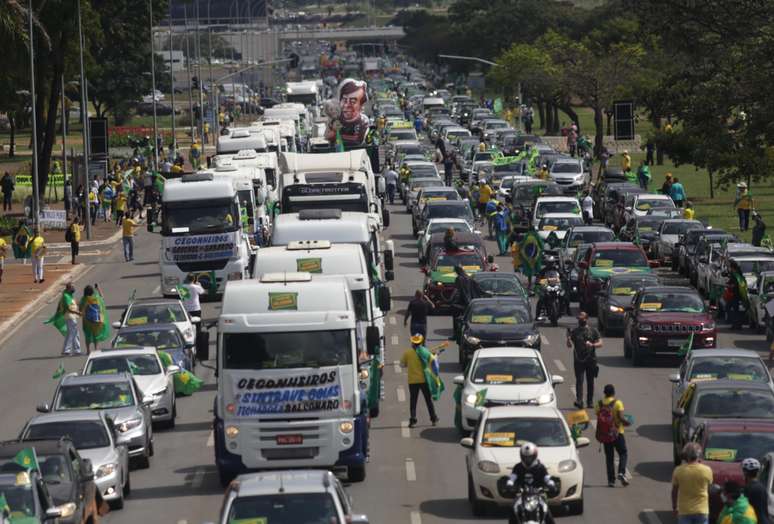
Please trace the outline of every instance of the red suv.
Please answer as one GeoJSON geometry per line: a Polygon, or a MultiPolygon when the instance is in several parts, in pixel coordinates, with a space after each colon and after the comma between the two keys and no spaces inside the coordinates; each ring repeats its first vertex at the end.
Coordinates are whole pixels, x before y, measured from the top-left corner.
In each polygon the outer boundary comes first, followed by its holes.
{"type": "Polygon", "coordinates": [[[641,366],[648,357],[659,354],[666,355],[677,355],[690,340],[692,349],[715,348],[717,335],[715,322],[710,310],[705,305],[701,297],[695,289],[683,286],[650,286],[640,289],[635,296],[631,306],[627,307],[624,322],[624,356],[632,359],[635,366],[641,366]]]}

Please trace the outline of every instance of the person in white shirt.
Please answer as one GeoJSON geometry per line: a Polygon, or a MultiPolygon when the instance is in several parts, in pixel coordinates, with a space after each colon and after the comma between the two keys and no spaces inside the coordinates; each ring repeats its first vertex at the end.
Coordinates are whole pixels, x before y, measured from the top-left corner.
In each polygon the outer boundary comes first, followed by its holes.
{"type": "Polygon", "coordinates": [[[594,203],[590,194],[587,190],[584,197],[581,202],[584,222],[588,225],[591,225],[593,220],[593,207],[594,203]]]}
{"type": "MultiPolygon", "coordinates": [[[[184,283],[181,287],[185,290],[181,294],[181,298],[184,307],[190,317],[198,317],[201,319],[201,312],[200,297],[205,291],[202,285],[198,283],[198,281],[194,275],[189,274],[186,278],[184,283]]],[[[201,321],[195,323],[196,334],[198,340],[201,329],[201,321]]]]}
{"type": "Polygon", "coordinates": [[[384,174],[384,179],[385,179],[388,198],[389,204],[394,204],[394,200],[395,194],[397,188],[399,177],[397,173],[391,165],[384,174]]]}

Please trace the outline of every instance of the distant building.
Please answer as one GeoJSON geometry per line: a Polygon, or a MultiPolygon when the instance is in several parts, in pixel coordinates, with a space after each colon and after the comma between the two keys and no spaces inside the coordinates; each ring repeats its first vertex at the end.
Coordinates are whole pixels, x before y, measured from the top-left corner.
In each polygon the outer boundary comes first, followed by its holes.
{"type": "Polygon", "coordinates": [[[176,50],[172,50],[170,51],[165,50],[161,51],[156,51],[156,53],[163,61],[168,71],[170,67],[170,55],[171,57],[171,71],[174,72],[183,71],[186,67],[184,51],[176,50]]]}

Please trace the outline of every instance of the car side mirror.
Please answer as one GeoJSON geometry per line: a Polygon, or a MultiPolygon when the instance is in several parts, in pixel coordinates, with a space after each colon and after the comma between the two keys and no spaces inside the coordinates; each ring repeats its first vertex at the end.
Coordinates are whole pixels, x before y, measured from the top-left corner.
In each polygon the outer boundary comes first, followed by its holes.
{"type": "Polygon", "coordinates": [[[383,285],[378,288],[379,305],[379,309],[383,312],[387,312],[391,310],[391,292],[389,287],[383,285]]]}
{"type": "Polygon", "coordinates": [[[470,449],[474,449],[474,439],[471,437],[466,437],[461,439],[459,443],[462,447],[470,449]]]}
{"type": "Polygon", "coordinates": [[[47,403],[41,403],[36,406],[36,411],[40,413],[48,413],[52,410],[51,409],[50,405],[47,403]]]}
{"type": "Polygon", "coordinates": [[[684,416],[685,414],[685,409],[683,408],[675,408],[672,412],[673,416],[677,418],[680,418],[684,416]]]}
{"type": "Polygon", "coordinates": [[[381,337],[379,329],[377,326],[367,326],[366,331],[366,339],[367,351],[369,355],[377,355],[380,353],[380,349],[381,337]]]}
{"type": "Polygon", "coordinates": [[[142,399],[142,404],[147,407],[151,406],[153,402],[153,397],[151,396],[144,396],[142,399]]]}
{"type": "Polygon", "coordinates": [[[464,375],[458,375],[453,378],[453,383],[456,385],[463,385],[464,383],[464,375]]]}
{"type": "Polygon", "coordinates": [[[167,374],[171,375],[176,374],[181,372],[181,368],[179,366],[175,365],[169,365],[166,370],[167,374]]]}
{"type": "Polygon", "coordinates": [[[668,376],[668,380],[672,383],[679,383],[680,381],[680,375],[676,373],[677,374],[671,374],[668,376]]]}
{"type": "Polygon", "coordinates": [[[386,241],[386,247],[384,251],[384,268],[387,270],[394,270],[394,245],[393,241],[386,241]]]}
{"type": "Polygon", "coordinates": [[[111,326],[115,329],[119,329],[121,326],[121,322],[117,321],[113,322],[112,321],[111,326]]]}
{"type": "Polygon", "coordinates": [[[580,448],[588,446],[590,443],[590,439],[586,437],[578,437],[575,442],[575,444],[576,448],[580,448]]]}
{"type": "Polygon", "coordinates": [[[189,318],[192,323],[200,323],[201,321],[201,317],[197,316],[193,316],[189,318]]]}
{"type": "Polygon", "coordinates": [[[553,385],[557,385],[565,383],[564,382],[564,377],[559,375],[552,375],[551,379],[553,385]]]}

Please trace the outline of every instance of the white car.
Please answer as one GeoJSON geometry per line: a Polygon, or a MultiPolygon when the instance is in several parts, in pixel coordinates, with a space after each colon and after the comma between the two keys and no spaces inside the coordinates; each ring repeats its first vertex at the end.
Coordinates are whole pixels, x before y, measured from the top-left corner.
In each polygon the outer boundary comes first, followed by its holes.
{"type": "Polygon", "coordinates": [[[554,196],[538,197],[534,207],[532,222],[532,226],[537,229],[541,218],[545,215],[551,213],[555,213],[572,214],[582,219],[580,203],[577,198],[572,197],[554,196]]]}
{"type": "Polygon", "coordinates": [[[444,218],[438,218],[436,219],[431,219],[425,229],[418,232],[418,260],[420,264],[424,263],[424,257],[432,234],[444,232],[450,228],[456,232],[473,233],[474,231],[466,219],[444,218]]]}
{"type": "Polygon", "coordinates": [[[174,428],[176,416],[176,399],[173,381],[173,375],[181,370],[178,366],[172,365],[165,368],[155,348],[147,347],[145,348],[103,350],[92,352],[85,363],[82,374],[87,375],[128,372],[132,374],[144,397],[152,397],[152,403],[150,409],[152,422],[161,424],[168,428],[174,428]]]}
{"type": "Polygon", "coordinates": [[[565,192],[577,192],[587,185],[590,179],[590,174],[584,171],[582,159],[574,158],[559,157],[552,163],[549,175],[551,180],[555,182],[561,186],[565,192]]]}
{"type": "Polygon", "coordinates": [[[631,206],[625,208],[625,218],[624,223],[628,223],[633,218],[645,216],[653,209],[675,209],[676,207],[670,196],[661,194],[645,193],[633,195],[633,201],[631,206]]]}
{"type": "Polygon", "coordinates": [[[473,353],[472,358],[465,375],[456,376],[453,383],[463,386],[461,408],[463,430],[468,431],[474,430],[478,423],[478,419],[487,407],[507,405],[531,405],[555,407],[557,402],[553,386],[565,382],[561,375],[550,375],[539,350],[520,347],[493,347],[480,349],[473,353]],[[477,395],[484,395],[483,404],[477,401],[477,395]]]}
{"type": "Polygon", "coordinates": [[[179,299],[141,299],[132,301],[127,307],[120,321],[115,322],[111,325],[117,329],[127,326],[141,326],[149,324],[164,324],[171,323],[177,326],[187,346],[193,347],[195,343],[196,331],[194,323],[202,320],[198,317],[190,317],[179,299]]]}
{"type": "Polygon", "coordinates": [[[563,213],[548,213],[541,218],[537,228],[539,237],[545,241],[551,233],[554,233],[559,240],[563,240],[568,231],[573,227],[583,225],[583,220],[575,214],[563,213]]]}
{"type": "Polygon", "coordinates": [[[496,195],[499,201],[501,199],[504,201],[506,197],[510,197],[512,187],[517,186],[525,182],[535,180],[534,178],[528,175],[509,175],[503,177],[496,191],[496,195]]]}
{"type": "Polygon", "coordinates": [[[559,493],[548,501],[549,505],[568,505],[571,513],[579,514],[583,513],[583,468],[576,447],[588,446],[590,440],[585,437],[579,437],[576,444],[571,437],[570,430],[560,411],[555,407],[521,406],[492,407],[485,411],[474,436],[461,439],[460,444],[467,449],[466,462],[469,500],[474,515],[482,515],[487,505],[510,506],[514,499],[502,495],[500,489],[505,482],[504,478],[510,475],[514,466],[520,459],[519,450],[522,442],[532,442],[539,447],[538,458],[545,466],[559,488],[559,493]]]}

